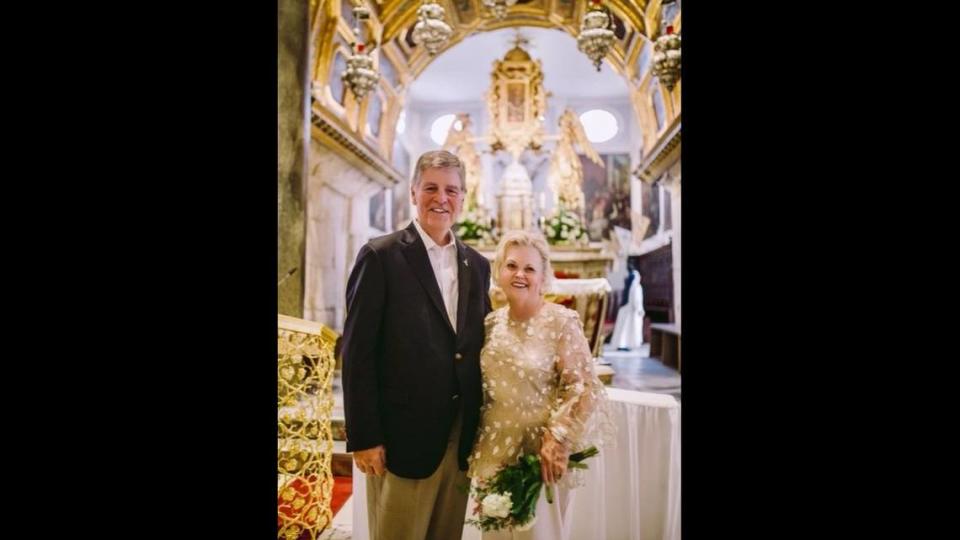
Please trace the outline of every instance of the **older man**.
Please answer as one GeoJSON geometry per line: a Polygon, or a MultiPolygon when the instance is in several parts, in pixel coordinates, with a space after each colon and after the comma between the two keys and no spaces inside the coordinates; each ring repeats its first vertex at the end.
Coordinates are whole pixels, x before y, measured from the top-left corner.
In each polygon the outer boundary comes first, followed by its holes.
{"type": "Polygon", "coordinates": [[[466,457],[472,448],[482,402],[479,355],[484,339],[484,318],[491,309],[488,295],[490,272],[488,260],[456,238],[451,230],[465,197],[464,166],[460,159],[447,151],[430,151],[418,158],[410,194],[418,215],[407,228],[372,240],[361,248],[347,284],[347,315],[341,344],[347,443],[358,468],[367,475],[368,521],[372,539],[449,540],[461,537],[467,501],[466,457]]]}

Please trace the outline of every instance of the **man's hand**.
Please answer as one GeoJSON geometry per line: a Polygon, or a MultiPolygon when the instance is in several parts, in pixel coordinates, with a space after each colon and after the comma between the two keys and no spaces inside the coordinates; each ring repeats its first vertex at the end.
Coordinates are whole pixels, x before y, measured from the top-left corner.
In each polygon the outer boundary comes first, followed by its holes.
{"type": "Polygon", "coordinates": [[[366,474],[372,474],[379,477],[384,475],[386,471],[385,462],[385,449],[383,445],[379,445],[368,449],[356,451],[353,452],[355,462],[359,470],[366,474]]]}

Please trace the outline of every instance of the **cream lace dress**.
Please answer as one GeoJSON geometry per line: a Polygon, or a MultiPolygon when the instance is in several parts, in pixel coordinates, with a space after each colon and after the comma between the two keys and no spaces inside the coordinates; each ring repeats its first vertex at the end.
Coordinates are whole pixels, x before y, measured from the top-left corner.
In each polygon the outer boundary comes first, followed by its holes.
{"type": "MultiPolygon", "coordinates": [[[[575,452],[594,445],[599,448],[613,439],[613,430],[605,388],[594,372],[592,356],[577,313],[560,305],[548,302],[527,322],[515,322],[508,315],[508,305],[490,313],[485,320],[486,340],[481,355],[482,383],[484,398],[476,441],[469,457],[469,476],[479,483],[494,475],[503,466],[514,464],[523,454],[539,454],[544,429],[550,429],[557,441],[569,441],[570,452],[575,452]]],[[[568,471],[559,485],[564,488],[574,487],[580,482],[579,471],[568,471]]]]}

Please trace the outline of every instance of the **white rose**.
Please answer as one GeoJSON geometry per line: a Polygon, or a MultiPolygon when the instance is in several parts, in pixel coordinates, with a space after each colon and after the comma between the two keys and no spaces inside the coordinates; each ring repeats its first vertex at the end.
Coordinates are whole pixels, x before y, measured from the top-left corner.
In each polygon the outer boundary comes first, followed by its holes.
{"type": "Polygon", "coordinates": [[[509,515],[512,505],[510,491],[503,494],[497,494],[495,493],[487,495],[481,502],[482,512],[485,515],[498,518],[504,518],[509,515]]]}
{"type": "Polygon", "coordinates": [[[565,229],[560,232],[560,236],[563,240],[564,239],[568,238],[568,234],[566,230],[565,229]]]}

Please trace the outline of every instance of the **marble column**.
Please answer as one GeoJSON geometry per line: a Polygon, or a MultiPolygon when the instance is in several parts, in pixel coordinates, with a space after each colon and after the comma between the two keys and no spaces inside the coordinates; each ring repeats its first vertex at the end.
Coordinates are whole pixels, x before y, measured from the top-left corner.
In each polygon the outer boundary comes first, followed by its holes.
{"type": "Polygon", "coordinates": [[[681,237],[681,179],[680,164],[678,163],[668,172],[668,181],[663,184],[670,192],[672,239],[672,262],[674,297],[674,321],[678,327],[681,323],[681,237]]]}
{"type": "Polygon", "coordinates": [[[278,0],[278,267],[278,282],[292,269],[298,269],[278,286],[278,313],[298,317],[303,317],[305,261],[305,199],[306,157],[308,129],[308,34],[308,3],[300,0],[278,0]]]}

